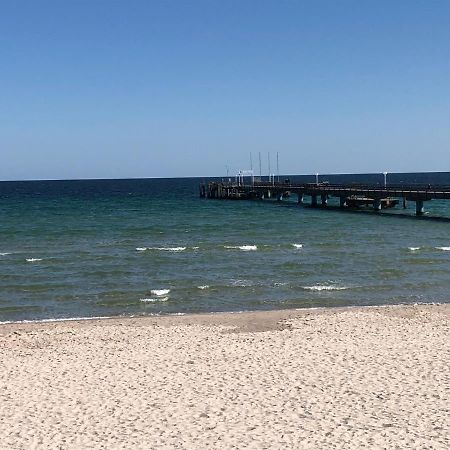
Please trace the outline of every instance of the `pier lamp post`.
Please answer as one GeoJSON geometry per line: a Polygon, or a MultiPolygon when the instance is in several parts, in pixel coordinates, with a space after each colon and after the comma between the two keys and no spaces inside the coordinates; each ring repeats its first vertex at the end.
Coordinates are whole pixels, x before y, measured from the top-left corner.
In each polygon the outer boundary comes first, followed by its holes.
{"type": "Polygon", "coordinates": [[[387,183],[387,176],[388,172],[383,172],[384,178],[384,186],[386,189],[387,183]]]}
{"type": "Polygon", "coordinates": [[[316,178],[316,185],[320,184],[319,183],[319,174],[317,173],[315,174],[316,178]]]}

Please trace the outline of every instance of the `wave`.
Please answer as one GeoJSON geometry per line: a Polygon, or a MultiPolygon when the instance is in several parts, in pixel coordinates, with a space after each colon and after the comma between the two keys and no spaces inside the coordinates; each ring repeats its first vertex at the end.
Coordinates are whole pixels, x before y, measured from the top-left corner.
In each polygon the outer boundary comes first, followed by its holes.
{"type": "MultiPolygon", "coordinates": [[[[98,316],[86,317],[81,316],[81,317],[60,318],[38,319],[32,320],[28,319],[15,321],[0,321],[0,325],[9,324],[15,324],[24,323],[22,324],[31,323],[46,323],[59,322],[80,321],[95,320],[110,319],[114,317],[110,316],[98,316]]],[[[121,316],[117,316],[118,319],[121,316]]]]}
{"type": "Polygon", "coordinates": [[[170,289],[161,289],[159,290],[155,289],[150,291],[152,295],[160,296],[164,296],[170,293],[170,289]]]}
{"type": "Polygon", "coordinates": [[[148,250],[166,251],[175,252],[180,252],[186,250],[187,247],[149,247],[148,250]]]}
{"type": "Polygon", "coordinates": [[[29,262],[38,262],[43,260],[40,258],[26,258],[26,261],[29,262]]]}
{"type": "Polygon", "coordinates": [[[237,279],[231,281],[231,286],[234,287],[249,287],[254,286],[254,283],[247,280],[237,279]]]}
{"type": "Polygon", "coordinates": [[[421,247],[409,247],[407,248],[411,251],[417,251],[421,249],[421,247]]]}
{"type": "Polygon", "coordinates": [[[186,250],[187,247],[137,247],[136,250],[141,252],[151,250],[157,251],[161,251],[180,252],[186,250]]]}
{"type": "Polygon", "coordinates": [[[238,249],[242,251],[255,251],[259,248],[255,245],[242,245],[240,246],[224,246],[224,248],[229,249],[238,249]]]}
{"type": "Polygon", "coordinates": [[[438,250],[446,251],[450,251],[450,247],[446,246],[442,246],[444,247],[434,247],[438,250]]]}
{"type": "Polygon", "coordinates": [[[298,244],[292,243],[294,244],[291,244],[294,248],[299,249],[303,248],[303,244],[298,244]]]}
{"type": "Polygon", "coordinates": [[[341,286],[320,285],[314,285],[312,286],[305,286],[302,288],[306,290],[317,291],[325,291],[344,290],[349,289],[349,287],[341,286]]]}
{"type": "Polygon", "coordinates": [[[155,298],[144,298],[140,299],[140,302],[147,303],[164,302],[168,301],[169,299],[169,297],[157,297],[155,298]]]}
{"type": "Polygon", "coordinates": [[[10,252],[0,252],[0,256],[5,256],[13,254],[10,252]]]}
{"type": "Polygon", "coordinates": [[[196,287],[201,290],[209,289],[210,286],[208,285],[201,285],[196,287]]]}

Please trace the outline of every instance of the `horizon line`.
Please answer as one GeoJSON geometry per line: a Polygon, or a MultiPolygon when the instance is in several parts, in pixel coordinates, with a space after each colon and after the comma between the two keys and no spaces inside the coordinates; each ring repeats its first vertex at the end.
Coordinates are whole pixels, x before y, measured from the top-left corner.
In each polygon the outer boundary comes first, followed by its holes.
{"type": "MultiPolygon", "coordinates": [[[[234,178],[237,174],[235,175],[210,175],[192,176],[164,177],[160,176],[138,177],[128,177],[110,178],[106,177],[90,178],[41,178],[19,179],[6,180],[4,179],[0,180],[1,183],[6,182],[27,182],[50,181],[97,181],[120,180],[138,180],[161,179],[183,179],[206,178],[234,178]]],[[[318,173],[319,176],[352,175],[376,175],[383,174],[383,172],[340,172],[328,173],[324,172],[322,173],[318,173]]],[[[450,174],[450,170],[446,171],[424,171],[402,172],[387,172],[388,175],[413,174],[443,174],[447,173],[450,174]]],[[[315,177],[317,173],[301,173],[299,174],[280,174],[279,177],[300,176],[311,176],[315,177]]],[[[262,177],[269,177],[269,174],[263,174],[262,177]]],[[[255,177],[259,177],[259,175],[254,175],[255,177]]]]}

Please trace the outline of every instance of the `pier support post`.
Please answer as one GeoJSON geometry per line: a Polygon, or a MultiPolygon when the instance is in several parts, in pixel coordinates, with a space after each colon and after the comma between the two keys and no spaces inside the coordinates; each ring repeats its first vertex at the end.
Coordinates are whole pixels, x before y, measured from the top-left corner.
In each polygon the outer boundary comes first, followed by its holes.
{"type": "Polygon", "coordinates": [[[373,205],[373,209],[376,211],[381,211],[382,207],[380,199],[374,199],[373,205]]]}
{"type": "Polygon", "coordinates": [[[278,194],[277,197],[277,201],[282,201],[283,199],[283,194],[278,194]]]}
{"type": "Polygon", "coordinates": [[[302,204],[303,202],[303,193],[298,193],[298,204],[302,204]]]}
{"type": "Polygon", "coordinates": [[[347,206],[347,201],[346,197],[340,197],[340,207],[343,208],[347,206]]]}
{"type": "Polygon", "coordinates": [[[406,209],[407,207],[407,200],[404,196],[403,198],[403,209],[406,209]]]}
{"type": "Polygon", "coordinates": [[[327,196],[326,194],[322,194],[321,197],[321,204],[323,207],[327,206],[328,201],[327,196]]]}
{"type": "Polygon", "coordinates": [[[416,200],[416,215],[423,215],[425,211],[424,210],[424,204],[423,200],[416,200]]]}
{"type": "Polygon", "coordinates": [[[271,192],[269,189],[267,192],[267,198],[269,198],[270,200],[271,196],[271,192]]]}
{"type": "Polygon", "coordinates": [[[311,195],[311,205],[312,207],[316,207],[317,205],[317,195],[311,195]]]}

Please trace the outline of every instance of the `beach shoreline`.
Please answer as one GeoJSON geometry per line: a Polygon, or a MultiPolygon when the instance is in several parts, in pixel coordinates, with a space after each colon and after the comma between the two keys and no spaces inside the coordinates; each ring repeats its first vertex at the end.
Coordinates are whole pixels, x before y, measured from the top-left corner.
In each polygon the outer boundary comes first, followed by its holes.
{"type": "Polygon", "coordinates": [[[0,373],[0,437],[4,448],[268,448],[448,448],[450,444],[449,428],[450,304],[305,309],[227,313],[126,317],[72,321],[0,324],[0,353],[3,363],[0,373]]]}
{"type": "Polygon", "coordinates": [[[133,315],[69,317],[56,318],[15,320],[0,321],[0,337],[3,329],[24,325],[33,327],[38,325],[57,324],[78,324],[91,323],[99,326],[103,322],[113,323],[116,321],[122,324],[129,321],[134,325],[138,325],[138,321],[151,321],[155,318],[158,325],[170,326],[177,325],[217,325],[242,326],[248,331],[267,331],[263,323],[286,319],[305,314],[330,314],[348,311],[362,311],[372,309],[381,309],[386,308],[391,315],[396,311],[402,314],[410,308],[425,307],[442,307],[443,312],[450,307],[450,302],[423,302],[419,303],[412,303],[365,305],[355,305],[331,307],[327,306],[261,310],[213,311],[192,313],[188,312],[133,315]]]}

